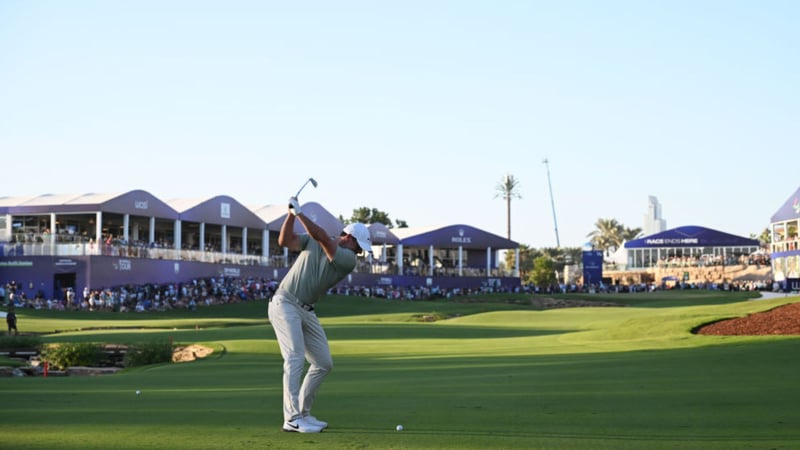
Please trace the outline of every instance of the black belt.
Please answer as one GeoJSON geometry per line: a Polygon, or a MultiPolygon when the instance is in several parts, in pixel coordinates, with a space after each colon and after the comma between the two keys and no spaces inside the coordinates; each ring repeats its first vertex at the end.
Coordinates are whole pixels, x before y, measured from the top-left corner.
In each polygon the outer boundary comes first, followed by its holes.
{"type": "MultiPolygon", "coordinates": [[[[290,300],[289,301],[289,302],[298,304],[300,306],[305,310],[309,312],[314,312],[314,306],[313,304],[301,303],[294,302],[290,300]]],[[[270,297],[269,302],[271,302],[272,301],[272,297],[270,297]]]]}

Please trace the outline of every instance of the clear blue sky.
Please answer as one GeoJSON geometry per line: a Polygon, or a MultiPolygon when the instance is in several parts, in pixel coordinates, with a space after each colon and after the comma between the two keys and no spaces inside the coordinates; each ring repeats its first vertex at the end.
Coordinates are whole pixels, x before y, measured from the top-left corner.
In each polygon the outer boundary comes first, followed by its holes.
{"type": "Polygon", "coordinates": [[[669,228],[694,224],[744,236],[763,231],[771,216],[800,185],[800,2],[792,1],[355,1],[66,1],[0,0],[0,196],[145,190],[162,199],[229,195],[247,206],[284,203],[309,176],[317,179],[320,188],[306,190],[301,200],[319,202],[336,215],[350,216],[355,207],[375,207],[414,226],[467,224],[506,236],[506,209],[495,188],[507,172],[519,179],[521,198],[512,201],[512,239],[535,248],[556,246],[544,158],[549,160],[561,246],[581,246],[599,218],[614,218],[629,228],[642,227],[649,194],[658,197],[669,228]]]}

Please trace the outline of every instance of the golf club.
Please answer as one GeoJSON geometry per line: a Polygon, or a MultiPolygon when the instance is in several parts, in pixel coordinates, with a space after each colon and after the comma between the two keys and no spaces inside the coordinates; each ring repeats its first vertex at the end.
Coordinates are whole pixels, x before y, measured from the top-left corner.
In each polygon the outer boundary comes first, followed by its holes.
{"type": "Polygon", "coordinates": [[[314,178],[309,178],[301,187],[298,191],[295,197],[299,197],[299,196],[302,191],[310,181],[314,188],[316,188],[318,184],[314,178]]]}

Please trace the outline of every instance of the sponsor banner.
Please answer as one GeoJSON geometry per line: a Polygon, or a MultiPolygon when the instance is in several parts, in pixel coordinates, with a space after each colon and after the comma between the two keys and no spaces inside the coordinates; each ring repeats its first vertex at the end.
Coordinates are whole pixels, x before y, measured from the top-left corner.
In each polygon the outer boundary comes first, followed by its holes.
{"type": "Polygon", "coordinates": [[[111,263],[115,271],[132,271],[133,269],[132,261],[129,259],[119,259],[111,263]]]}
{"type": "Polygon", "coordinates": [[[465,232],[463,228],[458,229],[458,235],[456,236],[451,236],[451,243],[456,244],[471,244],[473,239],[469,236],[465,236],[465,232]]]}
{"type": "Polygon", "coordinates": [[[698,238],[653,238],[651,239],[645,239],[645,243],[649,246],[656,246],[679,245],[697,245],[700,243],[698,238]]]}
{"type": "Polygon", "coordinates": [[[226,277],[240,277],[241,275],[241,271],[239,268],[225,267],[222,271],[222,275],[226,277]]]}
{"type": "Polygon", "coordinates": [[[602,282],[602,275],[603,255],[602,251],[596,250],[590,251],[583,251],[583,284],[586,285],[598,284],[602,282]]]}
{"type": "Polygon", "coordinates": [[[33,267],[33,261],[27,260],[13,260],[9,261],[0,261],[0,267],[33,267]]]}

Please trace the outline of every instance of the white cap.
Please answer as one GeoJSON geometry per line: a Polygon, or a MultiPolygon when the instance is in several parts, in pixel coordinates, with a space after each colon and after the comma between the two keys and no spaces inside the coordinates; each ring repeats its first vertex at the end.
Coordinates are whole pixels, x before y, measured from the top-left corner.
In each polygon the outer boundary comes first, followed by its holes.
{"type": "Polygon", "coordinates": [[[369,231],[363,223],[355,222],[348,225],[344,228],[343,233],[353,236],[356,240],[363,251],[368,253],[372,251],[372,247],[370,235],[369,231]]]}

